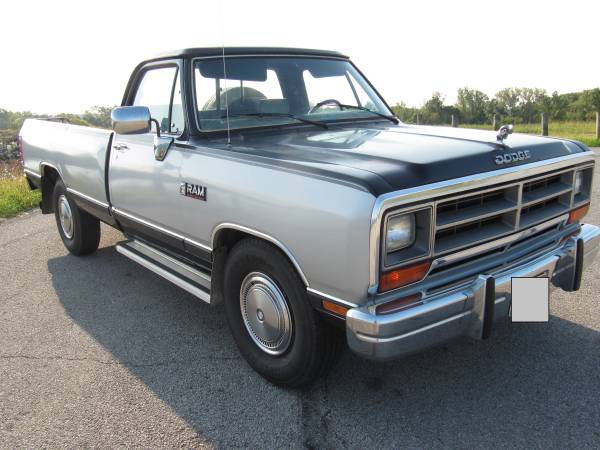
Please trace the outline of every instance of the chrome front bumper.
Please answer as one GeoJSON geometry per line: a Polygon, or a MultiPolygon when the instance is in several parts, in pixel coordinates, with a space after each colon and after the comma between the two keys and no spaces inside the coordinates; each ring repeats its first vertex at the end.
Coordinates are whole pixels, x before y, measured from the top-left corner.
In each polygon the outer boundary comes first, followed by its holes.
{"type": "Polygon", "coordinates": [[[587,224],[582,226],[580,232],[552,251],[548,251],[532,260],[505,271],[481,275],[468,285],[425,298],[423,304],[391,314],[377,315],[372,305],[349,309],[346,319],[346,331],[349,347],[358,354],[368,358],[382,360],[397,358],[444,342],[452,338],[465,335],[480,339],[489,336],[492,322],[508,315],[511,302],[511,278],[516,277],[549,277],[552,285],[567,291],[578,290],[583,270],[589,266],[598,253],[600,246],[600,228],[587,224]]]}

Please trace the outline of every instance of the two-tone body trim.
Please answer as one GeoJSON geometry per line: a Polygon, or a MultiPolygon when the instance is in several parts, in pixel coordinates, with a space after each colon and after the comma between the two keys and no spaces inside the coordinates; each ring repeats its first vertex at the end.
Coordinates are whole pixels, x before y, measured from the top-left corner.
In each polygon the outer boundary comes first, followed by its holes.
{"type": "Polygon", "coordinates": [[[111,214],[109,205],[108,204],[67,186],[67,191],[72,197],[79,207],[108,224],[112,226],[116,225],[114,218],[111,214]]]}
{"type": "Polygon", "coordinates": [[[158,225],[116,208],[112,207],[111,209],[113,213],[123,216],[133,221],[146,226],[160,232],[168,235],[176,239],[180,239],[184,244],[187,243],[194,246],[199,248],[207,252],[213,252],[211,247],[174,232],[158,225]]]}
{"type": "Polygon", "coordinates": [[[74,189],[67,187],[67,192],[76,196],[83,198],[83,199],[95,204],[98,206],[109,209],[109,204],[100,201],[87,195],[80,192],[74,189]]]}

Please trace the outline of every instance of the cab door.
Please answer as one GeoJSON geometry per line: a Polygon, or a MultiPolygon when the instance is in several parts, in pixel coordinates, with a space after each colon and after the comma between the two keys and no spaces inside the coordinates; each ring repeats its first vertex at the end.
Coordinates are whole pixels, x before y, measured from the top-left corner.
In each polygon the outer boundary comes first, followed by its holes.
{"type": "Polygon", "coordinates": [[[143,134],[116,134],[113,139],[113,146],[110,157],[109,180],[110,199],[117,219],[126,233],[133,235],[175,251],[184,251],[183,237],[169,225],[177,214],[177,197],[179,193],[179,174],[182,158],[181,150],[175,146],[174,141],[184,130],[184,122],[181,95],[179,66],[177,62],[163,63],[159,65],[151,65],[140,73],[134,86],[135,91],[129,105],[149,107],[153,122],[150,132],[143,134]],[[158,138],[157,127],[161,134],[158,138]]]}

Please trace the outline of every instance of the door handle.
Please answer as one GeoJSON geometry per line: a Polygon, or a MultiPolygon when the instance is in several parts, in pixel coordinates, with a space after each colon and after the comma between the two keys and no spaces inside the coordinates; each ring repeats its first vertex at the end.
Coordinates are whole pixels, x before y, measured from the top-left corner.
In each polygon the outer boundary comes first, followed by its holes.
{"type": "Polygon", "coordinates": [[[118,151],[123,150],[127,150],[128,148],[127,144],[121,143],[116,143],[113,145],[113,149],[118,151]]]}

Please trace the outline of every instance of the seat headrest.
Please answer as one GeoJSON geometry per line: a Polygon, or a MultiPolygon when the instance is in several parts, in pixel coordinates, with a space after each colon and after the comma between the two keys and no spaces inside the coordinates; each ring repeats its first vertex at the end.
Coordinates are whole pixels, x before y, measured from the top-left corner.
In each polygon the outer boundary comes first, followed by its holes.
{"type": "Polygon", "coordinates": [[[263,100],[260,100],[258,104],[258,109],[259,113],[268,114],[289,114],[290,110],[289,103],[287,99],[267,99],[263,100]]]}

